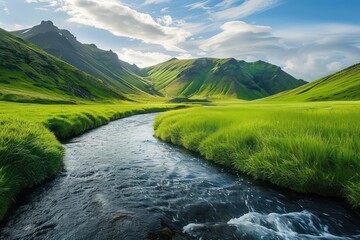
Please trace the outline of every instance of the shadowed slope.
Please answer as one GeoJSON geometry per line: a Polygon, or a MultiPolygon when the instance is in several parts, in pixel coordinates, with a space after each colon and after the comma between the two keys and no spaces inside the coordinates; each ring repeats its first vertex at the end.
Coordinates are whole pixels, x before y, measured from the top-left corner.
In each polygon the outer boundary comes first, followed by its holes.
{"type": "Polygon", "coordinates": [[[52,55],[80,69],[85,72],[90,74],[105,81],[120,91],[124,94],[130,94],[148,96],[151,94],[157,95],[157,93],[153,90],[150,82],[143,78],[140,70],[136,65],[132,65],[123,61],[119,60],[117,55],[113,52],[99,49],[95,44],[83,44],[77,41],[76,37],[67,30],[60,29],[53,25],[52,21],[42,21],[41,24],[29,29],[12,32],[16,35],[31,42],[52,55]]]}
{"type": "Polygon", "coordinates": [[[5,31],[0,29],[0,99],[8,101],[30,102],[49,103],[73,103],[79,100],[108,100],[125,99],[125,97],[117,90],[98,79],[91,76],[68,64],[55,58],[31,44],[5,31]]]}

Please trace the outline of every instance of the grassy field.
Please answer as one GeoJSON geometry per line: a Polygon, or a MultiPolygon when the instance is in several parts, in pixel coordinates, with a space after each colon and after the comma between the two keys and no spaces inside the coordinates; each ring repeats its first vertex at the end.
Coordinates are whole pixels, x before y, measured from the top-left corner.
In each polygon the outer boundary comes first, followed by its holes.
{"type": "Polygon", "coordinates": [[[355,207],[360,207],[360,124],[360,102],[320,102],[318,103],[294,103],[282,104],[246,103],[229,106],[195,108],[169,112],[159,115],[154,122],[155,135],[165,141],[180,145],[188,149],[199,153],[207,159],[226,166],[232,167],[255,178],[269,181],[279,186],[289,188],[301,192],[309,192],[329,196],[344,196],[355,207]]]}
{"type": "Polygon", "coordinates": [[[61,168],[64,149],[57,139],[64,139],[72,137],[113,120],[136,114],[151,112],[156,112],[178,107],[180,105],[162,104],[157,103],[151,104],[124,104],[82,105],[47,105],[0,102],[0,216],[0,220],[4,217],[8,209],[15,200],[16,196],[23,190],[34,186],[55,175],[57,171],[61,168]]]}
{"type": "Polygon", "coordinates": [[[360,64],[357,64],[340,71],[330,75],[297,88],[277,94],[261,100],[262,101],[271,101],[288,102],[293,101],[293,102],[316,101],[329,101],[360,100],[360,80],[360,64]]]}

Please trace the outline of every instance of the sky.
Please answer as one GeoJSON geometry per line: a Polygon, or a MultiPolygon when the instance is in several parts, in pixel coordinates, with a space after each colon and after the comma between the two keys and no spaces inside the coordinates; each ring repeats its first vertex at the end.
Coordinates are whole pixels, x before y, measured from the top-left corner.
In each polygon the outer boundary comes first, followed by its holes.
{"type": "Polygon", "coordinates": [[[260,60],[266,61],[279,66],[287,72],[298,78],[311,81],[335,72],[354,64],[360,62],[360,0],[202,0],[198,1],[182,0],[0,0],[0,27],[10,31],[28,28],[38,24],[43,20],[50,20],[61,29],[69,29],[82,43],[94,43],[100,48],[116,52],[121,60],[136,64],[141,67],[153,65],[175,57],[182,59],[205,57],[226,58],[232,57],[250,62],[260,60]]]}

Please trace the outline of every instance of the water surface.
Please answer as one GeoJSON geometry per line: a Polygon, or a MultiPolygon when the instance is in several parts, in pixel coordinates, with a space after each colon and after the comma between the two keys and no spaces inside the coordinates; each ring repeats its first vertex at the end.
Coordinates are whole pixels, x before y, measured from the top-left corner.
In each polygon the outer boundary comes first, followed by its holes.
{"type": "Polygon", "coordinates": [[[152,123],[156,114],[145,114],[119,120],[85,134],[66,144],[65,169],[55,179],[30,193],[25,201],[1,227],[0,239],[166,239],[171,237],[175,239],[335,239],[360,239],[360,217],[344,204],[334,200],[300,194],[275,188],[226,171],[168,144],[159,141],[153,137],[152,123]]]}

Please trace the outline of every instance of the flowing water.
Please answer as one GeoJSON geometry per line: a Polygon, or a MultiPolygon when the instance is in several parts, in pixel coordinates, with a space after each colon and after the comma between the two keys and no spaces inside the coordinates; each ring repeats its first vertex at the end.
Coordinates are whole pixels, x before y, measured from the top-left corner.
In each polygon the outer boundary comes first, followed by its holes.
{"type": "Polygon", "coordinates": [[[166,143],[162,143],[153,137],[152,123],[156,114],[145,114],[119,120],[85,134],[66,144],[65,169],[53,180],[29,193],[22,204],[0,228],[0,239],[172,239],[268,239],[360,239],[360,216],[339,201],[313,196],[309,196],[279,189],[224,170],[166,143]]]}

